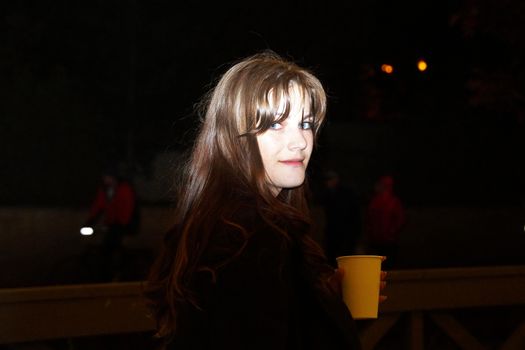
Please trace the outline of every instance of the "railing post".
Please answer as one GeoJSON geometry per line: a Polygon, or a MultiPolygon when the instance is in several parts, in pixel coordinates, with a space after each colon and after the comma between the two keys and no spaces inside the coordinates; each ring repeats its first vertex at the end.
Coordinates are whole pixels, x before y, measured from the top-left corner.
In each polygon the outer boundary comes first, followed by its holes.
{"type": "Polygon", "coordinates": [[[523,322],[522,322],[505,342],[501,347],[500,350],[525,349],[525,321],[523,322]]]}
{"type": "Polygon", "coordinates": [[[446,313],[440,312],[435,312],[430,315],[433,321],[462,349],[469,350],[482,350],[486,348],[453,317],[446,313]]]}
{"type": "Polygon", "coordinates": [[[363,350],[372,350],[380,341],[384,336],[400,318],[400,313],[394,313],[382,315],[365,329],[361,332],[360,336],[363,350]]]}
{"type": "Polygon", "coordinates": [[[410,313],[410,331],[409,329],[410,335],[409,337],[410,341],[410,350],[424,350],[424,334],[423,313],[419,311],[415,311],[410,313]]]}

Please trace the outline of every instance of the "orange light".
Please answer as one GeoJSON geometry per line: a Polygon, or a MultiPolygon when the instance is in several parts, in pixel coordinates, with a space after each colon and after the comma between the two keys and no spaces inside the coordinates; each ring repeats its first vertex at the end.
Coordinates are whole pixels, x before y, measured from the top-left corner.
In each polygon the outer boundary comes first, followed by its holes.
{"type": "Polygon", "coordinates": [[[422,59],[417,62],[417,66],[418,70],[422,72],[426,71],[426,70],[428,67],[427,62],[424,60],[422,59]]]}
{"type": "Polygon", "coordinates": [[[388,74],[392,74],[393,72],[393,66],[388,64],[382,64],[381,69],[384,72],[388,74]]]}

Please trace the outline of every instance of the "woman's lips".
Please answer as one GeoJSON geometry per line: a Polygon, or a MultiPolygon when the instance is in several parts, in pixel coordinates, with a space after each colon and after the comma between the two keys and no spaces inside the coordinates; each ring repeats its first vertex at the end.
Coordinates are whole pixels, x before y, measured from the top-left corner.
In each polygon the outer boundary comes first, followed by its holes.
{"type": "Polygon", "coordinates": [[[286,160],[278,161],[286,165],[293,166],[302,166],[303,164],[303,160],[305,159],[289,159],[291,160],[286,160]]]}

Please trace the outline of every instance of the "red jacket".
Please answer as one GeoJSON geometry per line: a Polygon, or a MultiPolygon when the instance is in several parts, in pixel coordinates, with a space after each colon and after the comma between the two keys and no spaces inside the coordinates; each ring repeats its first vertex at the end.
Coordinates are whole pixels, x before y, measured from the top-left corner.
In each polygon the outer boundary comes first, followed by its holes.
{"type": "Polygon", "coordinates": [[[367,209],[366,228],[368,238],[372,244],[385,244],[394,243],[398,240],[400,231],[405,222],[405,215],[403,207],[399,199],[390,192],[384,192],[373,197],[367,209]]]}
{"type": "Polygon", "coordinates": [[[111,199],[109,201],[106,193],[106,189],[102,187],[98,190],[90,211],[90,220],[95,220],[100,214],[104,215],[104,223],[109,226],[112,225],[127,225],[131,222],[136,201],[134,192],[131,186],[125,182],[121,182],[115,187],[115,191],[111,199]]]}

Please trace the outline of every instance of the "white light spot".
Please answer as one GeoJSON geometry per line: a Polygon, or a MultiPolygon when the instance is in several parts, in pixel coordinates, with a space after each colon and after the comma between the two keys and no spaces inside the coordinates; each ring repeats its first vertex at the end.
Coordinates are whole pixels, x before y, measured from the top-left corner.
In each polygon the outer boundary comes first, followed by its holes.
{"type": "Polygon", "coordinates": [[[94,232],[93,228],[89,227],[82,227],[80,230],[81,235],[87,236],[88,235],[92,235],[94,232]]]}

